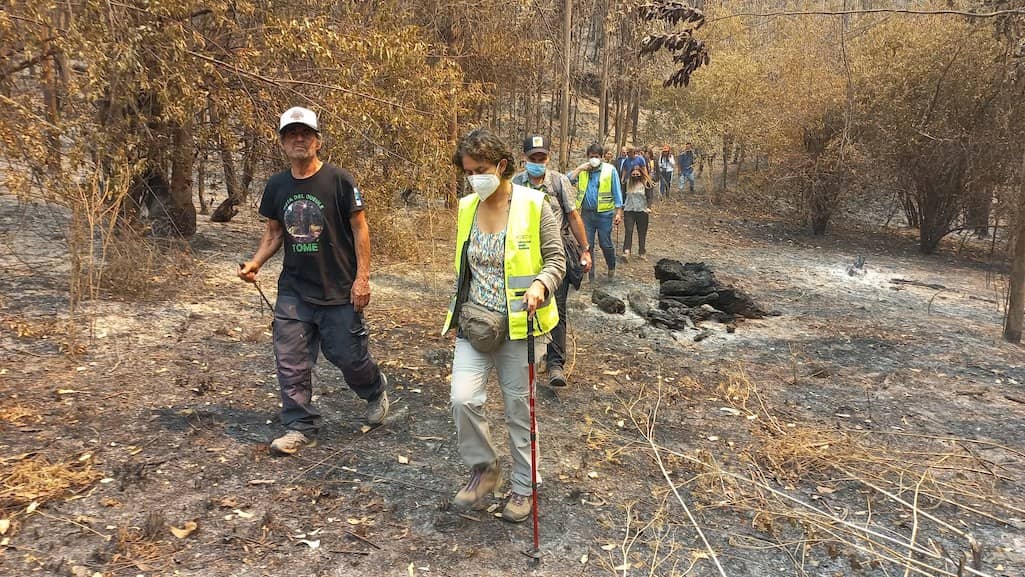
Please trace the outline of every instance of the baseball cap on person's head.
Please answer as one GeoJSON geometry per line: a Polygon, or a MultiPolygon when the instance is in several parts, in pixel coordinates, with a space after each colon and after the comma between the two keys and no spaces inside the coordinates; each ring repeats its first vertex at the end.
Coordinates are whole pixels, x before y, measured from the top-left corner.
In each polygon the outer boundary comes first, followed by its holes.
{"type": "Polygon", "coordinates": [[[295,124],[300,124],[310,128],[319,134],[318,119],[316,114],[311,110],[301,107],[293,107],[284,112],[280,118],[279,128],[278,132],[281,133],[289,126],[295,124]]]}
{"type": "Polygon", "coordinates": [[[524,155],[528,157],[539,152],[549,155],[550,144],[549,139],[542,135],[531,135],[526,138],[523,143],[523,149],[524,155]]]}

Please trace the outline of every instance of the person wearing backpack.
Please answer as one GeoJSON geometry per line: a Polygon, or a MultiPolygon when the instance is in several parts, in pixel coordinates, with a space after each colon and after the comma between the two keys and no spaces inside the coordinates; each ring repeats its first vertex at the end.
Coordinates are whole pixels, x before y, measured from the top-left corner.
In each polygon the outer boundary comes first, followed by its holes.
{"type": "Polygon", "coordinates": [[[591,254],[588,246],[583,223],[573,197],[569,196],[573,189],[566,176],[548,168],[550,145],[548,138],[542,135],[531,135],[524,140],[523,147],[525,170],[514,176],[512,183],[544,192],[554,211],[561,221],[561,232],[566,254],[567,264],[566,274],[555,295],[559,314],[559,323],[551,332],[546,355],[549,387],[565,387],[568,383],[564,370],[568,314],[567,303],[570,286],[579,289],[583,276],[591,267],[591,254]]]}

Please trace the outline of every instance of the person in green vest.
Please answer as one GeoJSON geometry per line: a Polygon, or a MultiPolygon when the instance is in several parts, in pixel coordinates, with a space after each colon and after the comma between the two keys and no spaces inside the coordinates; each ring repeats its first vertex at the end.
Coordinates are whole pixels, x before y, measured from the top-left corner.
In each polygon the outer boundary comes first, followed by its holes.
{"type": "Polygon", "coordinates": [[[452,162],[465,173],[472,193],[459,200],[455,257],[456,285],[442,334],[457,328],[451,382],[451,400],[460,456],[472,469],[470,478],[451,503],[455,509],[470,509],[485,499],[501,483],[501,472],[485,412],[487,379],[494,367],[502,394],[512,462],[510,496],[502,512],[503,519],[518,523],[528,518],[531,512],[531,449],[528,387],[527,336],[530,329],[536,349],[543,352],[549,332],[559,323],[558,310],[554,296],[565,274],[566,262],[559,220],[543,192],[512,184],[516,161],[505,143],[486,128],[475,129],[460,140],[452,162]]]}
{"type": "MultiPolygon", "coordinates": [[[[617,226],[623,221],[623,199],[619,175],[614,166],[602,161],[603,148],[596,142],[587,148],[588,161],[572,171],[569,176],[569,180],[576,184],[578,190],[577,205],[583,220],[589,246],[594,246],[596,233],[607,267],[609,280],[614,278],[616,263],[615,249],[612,240],[612,226],[617,226]]],[[[589,278],[593,281],[595,277],[594,266],[589,272],[589,278]]]]}
{"type": "Polygon", "coordinates": [[[529,135],[522,144],[526,170],[514,176],[513,183],[544,192],[557,216],[561,216],[561,233],[566,250],[567,272],[556,294],[560,323],[552,330],[547,348],[546,359],[549,387],[564,387],[569,384],[564,370],[568,319],[567,301],[571,285],[578,290],[584,274],[590,270],[591,264],[590,248],[586,243],[586,236],[583,223],[576,206],[576,192],[564,175],[548,167],[550,155],[550,144],[548,138],[542,135],[529,135]]]}

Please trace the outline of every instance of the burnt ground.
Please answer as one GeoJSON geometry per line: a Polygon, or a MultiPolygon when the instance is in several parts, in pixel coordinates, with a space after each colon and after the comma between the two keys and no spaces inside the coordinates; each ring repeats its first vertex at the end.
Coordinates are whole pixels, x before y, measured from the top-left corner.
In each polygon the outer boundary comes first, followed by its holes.
{"type": "MultiPolygon", "coordinates": [[[[255,290],[235,278],[235,263],[254,248],[261,226],[251,209],[226,226],[202,221],[190,254],[149,279],[156,288],[138,302],[106,295],[80,304],[74,321],[79,339],[67,328],[67,260],[59,210],[2,199],[1,206],[0,442],[3,514],[11,524],[3,538],[0,573],[7,575],[540,575],[1025,575],[1025,353],[999,339],[1002,299],[983,260],[967,256],[918,256],[908,235],[842,231],[825,238],[807,238],[768,218],[735,215],[700,202],[659,205],[653,215],[648,261],[624,263],[608,290],[624,298],[630,289],[658,291],[651,267],[660,256],[705,263],[781,316],[741,322],[731,335],[721,325],[705,324],[713,336],[695,343],[695,332],[655,330],[634,314],[606,315],[590,304],[588,287],[571,297],[570,389],[538,396],[544,483],[540,500],[543,564],[531,570],[521,552],[530,542],[531,526],[505,524],[487,511],[458,515],[446,503],[468,474],[457,455],[447,399],[451,341],[438,335],[448,298],[451,234],[447,214],[399,214],[420,256],[402,261],[378,257],[373,273],[372,350],[392,382],[392,413],[384,427],[361,429],[362,404],[347,390],[338,371],[322,363],[318,370],[318,402],[327,417],[320,445],[296,458],[267,457],[267,442],[280,432],[268,316],[255,290]],[[844,272],[858,254],[867,258],[866,275],[851,278],[844,272]],[[694,528],[700,526],[723,568],[718,570],[694,528]],[[182,539],[169,532],[191,522],[196,529],[182,539]]],[[[261,273],[271,299],[278,260],[261,273]]],[[[489,401],[497,432],[501,432],[497,386],[489,401]]]]}

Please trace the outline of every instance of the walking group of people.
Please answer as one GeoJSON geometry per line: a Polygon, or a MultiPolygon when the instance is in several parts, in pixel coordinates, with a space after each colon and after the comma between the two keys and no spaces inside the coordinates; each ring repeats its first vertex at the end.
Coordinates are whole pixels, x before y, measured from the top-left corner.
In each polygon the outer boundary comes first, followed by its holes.
{"type": "Polygon", "coordinates": [[[682,196],[686,187],[689,193],[694,194],[696,181],[694,171],[696,158],[692,143],[687,141],[677,155],[669,145],[663,145],[657,156],[652,148],[621,147],[620,156],[615,159],[615,165],[620,174],[626,176],[628,170],[636,166],[640,167],[649,187],[658,186],[659,201],[668,199],[673,189],[674,175],[678,175],[678,188],[682,196]]]}
{"type": "MultiPolygon", "coordinates": [[[[500,485],[502,476],[485,411],[487,377],[494,368],[502,394],[512,462],[509,496],[501,517],[515,523],[530,517],[532,491],[536,486],[536,443],[531,424],[528,357],[546,354],[549,386],[565,387],[567,297],[571,286],[579,289],[584,273],[594,279],[591,250],[597,236],[610,279],[617,268],[611,228],[625,221],[628,230],[623,255],[629,255],[633,227],[639,231],[639,255],[643,256],[652,196],[649,162],[635,150],[612,163],[604,161],[605,151],[597,143],[587,148],[587,161],[565,176],[549,167],[550,143],[544,135],[528,135],[522,146],[523,172],[509,147],[491,131],[483,128],[470,131],[459,143],[451,161],[465,174],[471,192],[459,200],[454,257],[455,283],[442,333],[456,332],[450,396],[459,454],[471,471],[469,481],[454,495],[453,506],[466,509],[478,505],[500,485]],[[528,356],[528,342],[538,349],[528,356]]],[[[389,412],[388,381],[368,351],[369,333],[362,311],[370,302],[370,239],[363,196],[348,171],[318,159],[322,139],[316,113],[296,106],[282,114],[279,124],[280,145],[291,167],[267,180],[259,212],[267,221],[256,252],[237,272],[243,280],[254,283],[262,266],[283,247],[284,255],[273,322],[273,344],[285,433],[270,444],[271,453],[286,456],[316,445],[323,418],[313,404],[312,370],[320,352],[342,372],[349,387],[366,402],[365,423],[380,426],[389,412]]]]}

